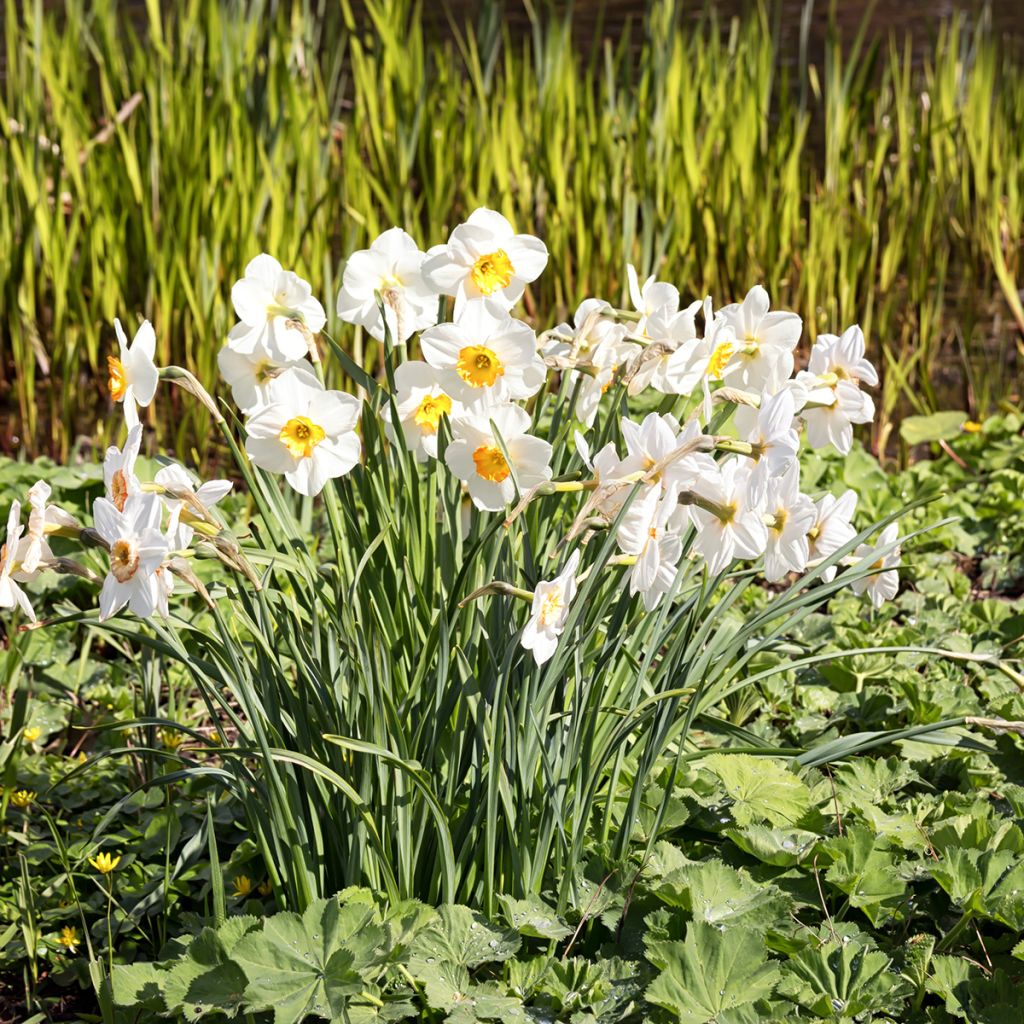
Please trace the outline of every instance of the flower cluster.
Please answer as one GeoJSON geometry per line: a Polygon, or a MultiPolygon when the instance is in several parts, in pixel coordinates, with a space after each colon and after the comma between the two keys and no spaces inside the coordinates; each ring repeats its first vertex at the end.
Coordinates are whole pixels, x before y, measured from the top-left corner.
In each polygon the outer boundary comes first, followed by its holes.
{"type": "MultiPolygon", "coordinates": [[[[238,318],[219,357],[220,370],[245,418],[244,452],[254,466],[284,478],[301,495],[313,496],[361,463],[360,419],[379,410],[388,438],[419,461],[438,460],[456,478],[479,511],[512,510],[509,522],[534,498],[565,491],[584,494],[567,542],[580,540],[555,577],[524,593],[533,608],[519,639],[541,664],[554,654],[579,584],[581,547],[597,528],[612,529],[629,589],[649,611],[698,573],[718,577],[739,562],[761,560],[766,581],[776,585],[853,545],[856,495],[810,497],[800,489],[801,436],[811,447],[850,452],[854,426],[872,421],[875,406],[864,387],[878,384],[859,327],[817,337],[804,370],[795,365],[803,324],[794,313],[771,310],[768,293],[758,285],[740,302],[715,309],[709,296],[683,306],[677,287],[627,269],[632,310],[592,297],[578,305],[572,320],[540,335],[514,312],[527,287],[545,268],[549,254],[540,239],[519,233],[497,212],[481,208],[453,230],[447,242],[424,252],[406,232],[394,227],[347,260],[336,308],[339,317],[386,343],[392,392],[377,406],[326,386],[317,341],[327,319],[309,284],[265,253],[252,260],[230,294],[238,318]],[[538,395],[558,394],[562,420],[576,422],[576,476],[554,480],[552,440],[541,436],[538,395]],[[649,391],[664,411],[631,420],[628,402],[649,391]]],[[[222,525],[210,510],[231,488],[225,480],[196,485],[182,466],[169,465],[144,485],[133,472],[142,437],[136,408],[152,401],[159,379],[177,374],[156,369],[154,331],[146,322],[129,345],[118,323],[119,355],[110,359],[110,394],[123,403],[130,430],[124,448],[110,448],[104,466],[107,495],[96,501],[91,531],[48,503],[45,484],[33,487],[28,532],[23,537],[18,504],[12,508],[0,565],[0,604],[35,618],[21,585],[45,566],[57,567],[46,538],[53,531],[91,539],[107,550],[109,567],[100,591],[101,619],[126,606],[140,616],[166,613],[175,575],[194,581],[183,558],[198,529],[204,538],[220,536],[222,525]]],[[[853,584],[877,606],[896,593],[899,553],[894,526],[844,559],[867,569],[853,584]]],[[[221,551],[225,561],[238,567],[240,552],[221,551]]],[[[817,575],[835,578],[835,559],[817,575]]]]}

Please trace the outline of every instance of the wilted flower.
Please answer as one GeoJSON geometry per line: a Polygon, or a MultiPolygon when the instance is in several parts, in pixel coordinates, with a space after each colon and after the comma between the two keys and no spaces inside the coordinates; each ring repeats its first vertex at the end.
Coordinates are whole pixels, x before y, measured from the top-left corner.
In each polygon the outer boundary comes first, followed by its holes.
{"type": "Polygon", "coordinates": [[[437,292],[455,297],[455,318],[459,319],[468,303],[478,302],[487,306],[492,315],[499,316],[512,308],[521,298],[526,286],[540,275],[548,262],[548,252],[544,243],[534,236],[516,233],[507,219],[495,211],[480,207],[471,214],[467,221],[454,229],[447,244],[428,255],[422,266],[424,281],[437,292]]]}
{"type": "Polygon", "coordinates": [[[289,484],[302,495],[313,496],[319,494],[328,480],[347,474],[358,463],[361,447],[355,428],[360,416],[361,403],[351,395],[337,391],[327,391],[313,374],[299,368],[290,368],[274,379],[268,387],[268,403],[247,420],[245,450],[257,466],[271,473],[283,473],[289,484]]]}
{"type": "Polygon", "coordinates": [[[337,304],[337,315],[344,321],[362,326],[377,340],[384,340],[384,323],[378,302],[382,301],[389,331],[394,342],[401,345],[414,333],[436,323],[438,304],[438,293],[425,282],[421,268],[426,257],[418,248],[413,238],[402,229],[395,227],[384,232],[373,241],[369,248],[355,252],[347,260],[337,304]]]}
{"type": "Polygon", "coordinates": [[[108,386],[112,399],[123,404],[126,423],[130,428],[138,423],[137,406],[147,407],[153,399],[159,379],[159,372],[154,362],[156,338],[151,323],[147,320],[140,326],[130,346],[120,321],[115,319],[114,324],[119,344],[119,357],[108,356],[108,386]]]}

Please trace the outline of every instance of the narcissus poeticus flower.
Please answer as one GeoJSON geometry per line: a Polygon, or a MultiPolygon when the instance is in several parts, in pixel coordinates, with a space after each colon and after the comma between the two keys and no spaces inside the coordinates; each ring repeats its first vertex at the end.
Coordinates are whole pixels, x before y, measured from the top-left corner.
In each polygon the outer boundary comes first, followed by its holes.
{"type": "Polygon", "coordinates": [[[446,245],[440,247],[425,259],[421,269],[426,284],[437,292],[455,297],[455,318],[459,319],[466,304],[477,302],[485,305],[496,316],[512,308],[521,297],[527,284],[536,279],[549,261],[547,248],[541,240],[528,234],[517,234],[508,220],[498,212],[480,207],[468,219],[453,230],[446,245]]]}
{"type": "Polygon", "coordinates": [[[536,335],[528,325],[505,314],[495,317],[483,306],[477,304],[468,306],[456,323],[440,324],[423,332],[420,342],[424,357],[429,364],[442,372],[440,382],[446,393],[466,404],[482,400],[492,404],[531,397],[543,386],[547,370],[537,351],[536,335]]]}
{"type": "Polygon", "coordinates": [[[859,560],[861,565],[866,562],[871,569],[871,573],[852,582],[852,588],[855,594],[867,593],[872,604],[877,610],[887,600],[892,600],[898,592],[899,580],[897,568],[901,563],[900,547],[894,546],[898,538],[898,524],[892,523],[883,530],[875,544],[860,544],[853,555],[859,560]]]}
{"type": "Polygon", "coordinates": [[[156,341],[154,329],[148,319],[139,327],[130,346],[120,321],[115,319],[114,324],[119,344],[119,355],[107,357],[108,373],[108,388],[112,397],[116,402],[123,403],[126,422],[130,429],[139,422],[137,406],[147,407],[153,399],[159,379],[159,372],[154,362],[156,341]]]}
{"type": "Polygon", "coordinates": [[[159,598],[155,573],[169,553],[168,539],[160,530],[161,504],[157,494],[134,494],[127,499],[121,511],[106,498],[97,498],[92,506],[95,530],[109,544],[109,571],[104,581],[99,600],[101,621],[108,619],[126,605],[139,617],[149,617],[157,610],[159,598]]]}
{"type": "MultiPolygon", "coordinates": [[[[425,461],[428,457],[437,458],[438,431],[443,417],[453,418],[462,414],[463,406],[445,391],[441,383],[443,372],[422,361],[410,360],[397,367],[394,374],[396,390],[395,409],[406,447],[415,454],[417,461],[425,461]]],[[[399,435],[390,415],[385,423],[387,434],[393,441],[399,435]]]]}
{"type": "Polygon", "coordinates": [[[269,472],[283,474],[290,485],[301,494],[312,496],[319,494],[328,480],[347,474],[359,460],[361,445],[355,430],[362,406],[356,398],[343,392],[326,390],[314,374],[296,366],[283,372],[267,386],[267,403],[246,421],[247,436],[245,450],[256,465],[269,472]]]}
{"type": "Polygon", "coordinates": [[[547,441],[527,434],[531,421],[527,412],[519,406],[505,404],[475,410],[453,420],[452,428],[454,438],[445,451],[445,461],[452,472],[466,484],[474,504],[482,510],[498,511],[515,499],[517,481],[521,493],[551,478],[552,447],[547,441]]]}
{"type": "Polygon", "coordinates": [[[15,580],[17,565],[16,558],[23,529],[20,523],[21,505],[16,500],[11,507],[7,523],[5,543],[0,548],[0,608],[11,609],[18,607],[32,622],[37,620],[31,604],[24,591],[15,580]]]}
{"type": "Polygon", "coordinates": [[[802,318],[796,314],[784,311],[770,311],[770,300],[767,291],[759,284],[750,289],[742,303],[725,306],[719,311],[735,338],[736,349],[732,355],[736,368],[729,380],[736,386],[757,391],[764,390],[775,393],[792,374],[794,366],[794,351],[802,332],[802,318]]]}
{"type": "Polygon", "coordinates": [[[232,303],[241,322],[229,335],[229,346],[242,355],[254,353],[260,345],[272,360],[283,363],[302,359],[309,350],[311,336],[317,334],[326,324],[326,315],[320,302],[312,296],[312,287],[293,272],[284,270],[276,258],[262,253],[247,264],[244,277],[232,287],[232,303]]]}
{"type": "Polygon", "coordinates": [[[344,321],[363,326],[376,340],[384,340],[385,318],[393,343],[402,344],[413,334],[437,322],[438,292],[425,282],[421,267],[427,255],[420,251],[413,238],[402,229],[395,227],[384,232],[373,241],[368,249],[356,251],[347,260],[337,303],[337,315],[344,321]],[[377,296],[385,309],[382,318],[377,296]]]}
{"type": "Polygon", "coordinates": [[[562,570],[554,579],[540,582],[535,586],[530,618],[523,630],[520,642],[524,649],[532,651],[536,664],[543,665],[555,652],[559,637],[563,630],[576,589],[575,574],[579,565],[580,551],[575,550],[562,570]]]}

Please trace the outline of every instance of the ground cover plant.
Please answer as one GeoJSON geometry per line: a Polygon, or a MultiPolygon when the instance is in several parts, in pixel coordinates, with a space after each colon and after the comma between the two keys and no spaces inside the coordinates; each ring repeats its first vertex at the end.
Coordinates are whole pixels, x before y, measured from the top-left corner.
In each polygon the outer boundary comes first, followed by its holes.
{"type": "Polygon", "coordinates": [[[821,336],[801,359],[802,322],[755,285],[740,304],[683,303],[676,286],[628,270],[629,306],[586,300],[566,323],[537,336],[518,306],[549,264],[545,243],[483,208],[425,252],[398,227],[348,258],[335,302],[339,317],[379,339],[385,364],[371,377],[354,360],[307,283],[266,253],[253,258],[230,292],[238,319],[219,355],[220,384],[158,362],[154,327],[115,324],[107,387],[126,415],[123,436],[93,477],[48,464],[8,467],[11,500],[0,579],[5,618],[3,949],[5,996],[22,1019],[104,1019],[682,1021],[1009,1020],[1016,1011],[1024,889],[1021,863],[1019,537],[1024,446],[1018,412],[976,423],[907,420],[903,437],[943,454],[890,479],[854,440],[854,427],[872,421],[874,372],[859,327],[821,336]],[[147,459],[145,418],[173,389],[206,409],[235,458],[232,479],[203,481],[165,455],[147,459]],[[356,395],[329,387],[333,374],[355,382],[356,395]]]}
{"type": "MultiPolygon", "coordinates": [[[[499,5],[482,2],[478,25],[435,40],[409,0],[374,0],[358,5],[296,2],[46,3],[6,3],[0,117],[0,387],[4,403],[2,451],[67,455],[81,434],[106,445],[118,427],[92,381],[103,371],[112,317],[136,310],[155,325],[161,363],[181,365],[208,381],[232,315],[227,291],[252,253],[268,250],[334,295],[342,258],[396,223],[422,238],[442,238],[477,205],[499,208],[561,255],[533,292],[539,328],[563,321],[585,294],[626,302],[625,262],[647,273],[664,266],[687,293],[739,300],[754,280],[804,319],[808,338],[859,321],[880,377],[875,450],[890,451],[895,415],[956,408],[981,418],[1021,387],[1017,348],[1024,157],[1024,91],[1019,52],[994,32],[987,17],[928,22],[910,39],[833,33],[820,53],[769,4],[735,20],[690,18],[685,5],[655,2],[618,35],[581,41],[568,15],[549,16],[541,4],[528,37],[514,40],[500,30],[499,5]]],[[[202,406],[170,399],[156,410],[166,444],[207,457],[212,423],[202,406]]],[[[358,336],[349,353],[366,370],[380,367],[377,345],[358,336]]],[[[329,304],[328,329],[337,335],[340,324],[329,304]]]]}

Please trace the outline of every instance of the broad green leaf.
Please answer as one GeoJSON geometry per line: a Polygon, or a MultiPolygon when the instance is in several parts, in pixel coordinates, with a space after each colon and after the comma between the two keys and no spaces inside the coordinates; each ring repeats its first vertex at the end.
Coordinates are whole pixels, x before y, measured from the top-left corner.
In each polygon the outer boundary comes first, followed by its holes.
{"type": "Polygon", "coordinates": [[[778,991],[824,1020],[854,1019],[869,1013],[895,1013],[902,1007],[903,999],[910,991],[910,985],[889,970],[890,960],[885,954],[856,939],[836,940],[830,937],[819,945],[811,945],[792,956],[785,968],[778,991]]]}
{"type": "Polygon", "coordinates": [[[501,894],[498,898],[505,912],[506,919],[519,934],[529,937],[560,940],[572,934],[572,929],[539,897],[531,894],[527,898],[519,900],[501,894]]]}
{"type": "Polygon", "coordinates": [[[414,977],[433,975],[435,966],[445,964],[469,968],[488,962],[506,960],[515,955],[521,943],[515,932],[497,928],[489,924],[486,919],[463,906],[445,905],[440,908],[436,919],[418,933],[410,946],[408,966],[414,977]]]}
{"type": "Polygon", "coordinates": [[[968,414],[962,411],[942,411],[927,415],[907,416],[902,422],[900,428],[901,438],[910,446],[943,440],[949,440],[960,436],[963,423],[969,419],[968,414]]]}
{"type": "Polygon", "coordinates": [[[766,864],[781,867],[791,867],[810,857],[817,848],[819,837],[817,833],[796,829],[777,828],[758,824],[739,829],[727,829],[725,835],[740,849],[766,864]]]}
{"type": "Polygon", "coordinates": [[[158,1011],[164,1009],[163,990],[168,972],[164,965],[152,963],[137,963],[128,965],[115,965],[111,979],[114,1001],[118,1006],[135,1007],[147,1007],[158,1011]]]}
{"type": "Polygon", "coordinates": [[[862,826],[856,825],[847,828],[845,835],[831,840],[824,849],[834,860],[825,875],[826,880],[848,896],[851,906],[863,909],[874,925],[889,917],[906,890],[906,880],[901,877],[886,843],[862,826]]]}
{"type": "Polygon", "coordinates": [[[671,1012],[681,1024],[743,1024],[759,1019],[752,1004],[771,995],[780,977],[779,965],[767,961],[763,941],[758,933],[737,927],[724,933],[705,923],[693,922],[688,926],[685,941],[664,943],[665,967],[647,989],[646,997],[648,1001],[671,1012]]]}
{"type": "Polygon", "coordinates": [[[687,865],[672,872],[653,888],[655,895],[670,905],[682,907],[690,911],[694,919],[716,927],[720,930],[739,925],[762,933],[785,918],[790,901],[775,886],[755,883],[748,875],[717,860],[713,859],[687,865]]]}
{"type": "Polygon", "coordinates": [[[781,826],[795,826],[810,806],[810,791],[800,778],[779,761],[743,754],[714,754],[704,759],[703,766],[717,776],[733,801],[732,812],[737,824],[742,826],[764,821],[781,826]]]}
{"type": "Polygon", "coordinates": [[[375,908],[358,903],[341,906],[337,899],[313,901],[302,916],[286,912],[267,918],[261,931],[249,933],[240,939],[231,956],[242,968],[248,981],[245,993],[246,1002],[253,1008],[273,1009],[275,1024],[297,1024],[307,1013],[330,1017],[359,970],[372,970],[387,959],[386,935],[375,908]]]}

